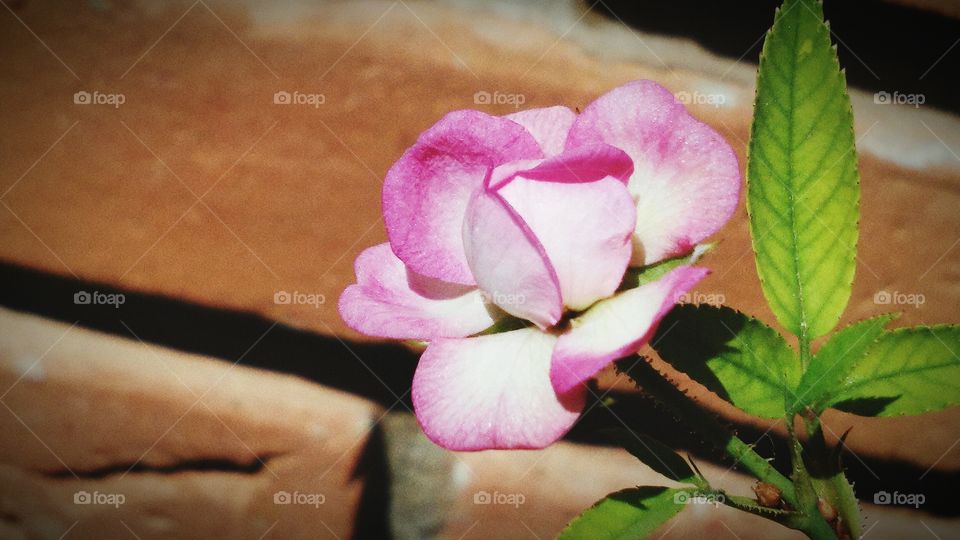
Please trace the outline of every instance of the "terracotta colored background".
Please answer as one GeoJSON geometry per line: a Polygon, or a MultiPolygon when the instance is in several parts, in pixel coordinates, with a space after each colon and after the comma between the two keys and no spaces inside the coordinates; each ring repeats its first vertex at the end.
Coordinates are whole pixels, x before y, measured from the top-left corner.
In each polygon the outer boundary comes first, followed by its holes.
{"type": "MultiPolygon", "coordinates": [[[[608,88],[634,78],[654,78],[675,92],[722,94],[725,106],[693,105],[690,109],[717,128],[744,158],[755,65],[710,53],[689,41],[643,33],[573,3],[519,3],[345,2],[230,5],[202,0],[192,3],[8,3],[0,13],[0,132],[0,252],[4,274],[0,348],[0,529],[5,537],[318,537],[375,536],[390,528],[400,537],[546,537],[607,491],[662,480],[619,450],[595,447],[587,429],[573,431],[571,441],[541,452],[446,453],[428,445],[406,415],[412,354],[394,346],[373,343],[345,328],[334,308],[338,292],[353,280],[352,261],[364,247],[385,240],[378,196],[383,173],[420,132],[448,110],[477,107],[499,115],[512,107],[475,105],[475,91],[519,94],[527,107],[557,104],[580,107],[608,88]],[[125,293],[121,307],[75,306],[72,297],[79,290],[125,293]],[[476,492],[523,493],[527,502],[517,508],[473,504],[476,492]],[[73,504],[77,491],[125,494],[120,507],[73,504]],[[320,106],[274,104],[275,91],[323,94],[320,106]],[[77,91],[123,94],[121,106],[74,104],[77,91]],[[275,504],[277,492],[323,495],[317,506],[275,504]],[[297,291],[326,301],[303,305],[277,304],[276,293],[297,291]]],[[[960,124],[954,115],[931,108],[877,106],[871,92],[854,90],[863,195],[857,279],[845,323],[891,309],[873,300],[882,291],[924,295],[922,306],[904,306],[899,325],[955,321],[960,300],[960,124]]],[[[944,497],[960,466],[960,413],[955,409],[918,418],[874,420],[832,412],[826,424],[832,438],[851,427],[848,462],[864,500],[877,490],[924,490],[933,500],[920,511],[868,506],[870,538],[957,534],[954,505],[944,497]]],[[[698,290],[775,324],[763,302],[751,256],[745,213],[742,207],[705,263],[714,271],[698,290]]],[[[786,529],[723,510],[689,508],[663,534],[789,537],[786,529]]],[[[775,448],[781,429],[744,416],[688,382],[692,394],[754,439],[775,448]]],[[[749,493],[749,481],[720,462],[704,465],[733,490],[749,493]]],[[[631,402],[633,390],[612,372],[600,376],[600,388],[631,402]]],[[[716,454],[693,448],[707,462],[716,454]]]]}

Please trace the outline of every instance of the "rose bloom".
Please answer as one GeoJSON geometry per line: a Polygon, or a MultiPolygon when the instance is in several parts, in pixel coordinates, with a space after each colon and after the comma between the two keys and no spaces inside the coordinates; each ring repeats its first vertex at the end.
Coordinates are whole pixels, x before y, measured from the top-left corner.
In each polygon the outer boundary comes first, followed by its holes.
{"type": "Polygon", "coordinates": [[[585,403],[586,381],[612,361],[634,353],[647,342],[661,319],[709,270],[684,264],[641,286],[624,279],[629,267],[639,268],[691,253],[697,244],[718,230],[735,211],[742,182],[736,155],[719,134],[691,116],[669,91],[650,81],[634,81],[614,89],[587,106],[580,115],[564,107],[533,109],[499,117],[472,110],[452,111],[425,132],[389,170],[384,183],[382,205],[389,242],[365,249],[355,263],[357,282],[344,290],[338,305],[346,324],[366,335],[427,342],[413,379],[412,396],[416,416],[428,438],[448,449],[543,448],[563,436],[576,421],[585,403]]]}

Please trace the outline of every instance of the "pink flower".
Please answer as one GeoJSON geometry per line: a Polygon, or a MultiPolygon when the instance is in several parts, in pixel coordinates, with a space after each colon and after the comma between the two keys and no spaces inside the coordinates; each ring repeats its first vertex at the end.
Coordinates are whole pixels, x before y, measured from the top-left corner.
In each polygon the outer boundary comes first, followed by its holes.
{"type": "Polygon", "coordinates": [[[725,223],[737,206],[741,181],[736,155],[714,130],[690,116],[666,89],[648,80],[625,84],[594,101],[579,116],[565,107],[534,109],[499,118],[471,110],[451,112],[424,133],[387,173],[383,193],[383,207],[389,242],[365,250],[356,260],[357,283],[346,288],[339,302],[340,313],[351,327],[368,335],[428,341],[413,380],[412,399],[424,432],[438,445],[457,450],[545,447],[565,434],[577,419],[585,400],[585,382],[613,360],[634,353],[648,341],[658,322],[686,292],[708,273],[707,269],[681,265],[654,282],[618,293],[627,266],[643,266],[686,253],[725,223]],[[508,331],[476,335],[503,320],[524,321],[508,331]]]}

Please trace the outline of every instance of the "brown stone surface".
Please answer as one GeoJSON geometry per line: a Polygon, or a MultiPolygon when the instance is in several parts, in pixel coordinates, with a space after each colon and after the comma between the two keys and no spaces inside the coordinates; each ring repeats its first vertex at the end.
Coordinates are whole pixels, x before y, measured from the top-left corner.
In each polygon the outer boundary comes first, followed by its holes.
{"type": "MultiPolygon", "coordinates": [[[[346,538],[357,524],[354,519],[376,519],[373,515],[357,516],[361,489],[383,471],[355,472],[372,426],[383,414],[376,406],[345,394],[296,379],[143,344],[0,309],[4,333],[0,338],[0,434],[0,534],[4,538],[237,538],[346,538]],[[275,503],[278,491],[294,497],[323,496],[321,505],[275,503]],[[98,503],[78,504],[74,498],[85,494],[98,503]]],[[[392,463],[405,467],[394,478],[393,496],[405,499],[392,507],[391,517],[442,529],[442,538],[543,538],[555,535],[566,522],[605,494],[634,485],[667,485],[671,484],[621,450],[562,443],[538,452],[449,453],[432,446],[403,414],[385,422],[392,463]],[[483,504],[483,491],[494,501],[513,500],[516,505],[483,504]]],[[[780,526],[723,508],[691,506],[662,532],[680,538],[707,532],[752,537],[798,538],[780,526]]],[[[871,538],[898,538],[918,532],[921,525],[907,513],[870,507],[870,519],[884,523],[871,538]]],[[[723,468],[703,463],[704,473],[729,493],[750,494],[750,479],[723,468]]],[[[952,522],[927,516],[923,522],[942,536],[951,531],[952,522]]]]}
{"type": "Polygon", "coordinates": [[[915,8],[928,10],[956,18],[960,18],[960,5],[951,0],[889,0],[893,3],[898,3],[910,6],[915,8]]]}
{"type": "MultiPolygon", "coordinates": [[[[693,109],[720,130],[743,157],[746,145],[753,67],[706,55],[694,45],[641,35],[591,17],[575,26],[577,12],[551,11],[541,24],[511,21],[474,9],[468,18],[446,5],[413,1],[341,3],[242,9],[213,2],[157,5],[117,2],[107,9],[28,1],[11,13],[0,9],[0,134],[0,259],[14,265],[227,309],[253,312],[308,331],[364,339],[344,327],[335,310],[336,295],[353,279],[352,261],[362,248],[385,239],[379,212],[380,178],[418,133],[450,109],[473,107],[477,90],[523,94],[526,107],[558,104],[581,106],[603,91],[632,78],[655,78],[676,92],[717,89],[731,97],[729,107],[693,109]],[[119,107],[73,104],[73,94],[80,90],[123,94],[127,101],[119,107]],[[323,93],[326,102],[318,107],[273,104],[278,90],[323,93]],[[321,306],[274,303],[278,291],[325,295],[321,306]]],[[[257,474],[184,470],[175,480],[155,471],[130,473],[130,491],[155,513],[125,522],[136,531],[183,527],[170,514],[200,508],[196,531],[229,531],[248,506],[261,504],[278,482],[267,469],[306,480],[331,464],[329,449],[356,439],[354,422],[368,422],[373,405],[279,376],[236,368],[205,398],[216,413],[198,407],[143,458],[152,468],[174,465],[185,459],[219,459],[249,464],[254,455],[272,456],[257,474]],[[331,427],[335,443],[314,445],[309,426],[331,427]]],[[[925,294],[922,307],[906,306],[898,325],[955,321],[959,301],[960,169],[951,155],[960,145],[956,119],[935,111],[871,107],[869,95],[855,94],[863,184],[862,229],[856,284],[846,323],[889,309],[872,301],[879,290],[925,294]]],[[[94,469],[136,461],[195,395],[140,348],[93,339],[64,357],[41,383],[26,377],[4,400],[67,463],[94,469]],[[130,364],[107,362],[114,355],[131,359],[130,364]]],[[[835,434],[855,424],[849,443],[855,453],[949,471],[960,470],[960,414],[953,410],[917,419],[864,420],[840,414],[829,415],[827,424],[835,434]]],[[[4,489],[25,505],[9,511],[31,527],[45,524],[29,516],[39,508],[58,508],[73,492],[58,460],[12,416],[0,411],[4,432],[18,435],[2,439],[4,489]]],[[[717,238],[723,241],[706,262],[715,272],[698,290],[769,321],[751,258],[743,208],[717,238]]],[[[563,519],[549,512],[553,499],[534,497],[528,511],[537,535],[552,534],[564,520],[604,492],[629,484],[612,471],[607,481],[562,503],[563,519]]],[[[347,481],[345,458],[328,489],[341,509],[307,513],[342,536],[349,530],[359,487],[347,481]]],[[[224,365],[164,352],[192,390],[201,393],[223,372],[224,365]]],[[[505,475],[538,453],[465,455],[478,475],[505,475]]],[[[571,466],[592,470],[594,452],[561,444],[549,481],[571,466]]],[[[3,317],[6,347],[46,347],[56,339],[49,329],[35,342],[9,330],[3,317]]],[[[67,507],[56,526],[61,532],[78,518],[87,527],[102,508],[67,507]]],[[[469,533],[471,507],[461,500],[450,530],[469,533]]],[[[251,531],[265,531],[287,507],[245,521],[251,531]]],[[[507,526],[486,515],[476,530],[508,534],[507,526]]],[[[694,394],[739,421],[753,422],[701,392],[694,394]]],[[[74,329],[50,353],[69,346],[74,329]]],[[[3,371],[12,384],[23,371],[3,371]]],[[[511,112],[506,106],[485,108],[494,114],[511,112]]],[[[618,385],[608,372],[604,386],[618,385]]]]}
{"type": "MultiPolygon", "coordinates": [[[[651,77],[680,92],[704,83],[695,73],[640,65],[606,64],[583,55],[573,44],[557,42],[543,54],[550,33],[503,21],[505,32],[525,27],[528,41],[512,45],[510,61],[434,5],[414,4],[423,14],[397,4],[328,7],[331,24],[310,26],[281,40],[276,33],[250,35],[244,16],[228,10],[221,15],[198,3],[186,12],[171,6],[145,20],[130,7],[62,14],[30,2],[21,12],[78,76],[79,81],[12,18],[3,18],[8,49],[0,91],[7,142],[2,149],[3,193],[0,226],[4,260],[44,270],[224,307],[256,311],[289,324],[362,338],[346,329],[336,313],[334,299],[352,277],[352,261],[360,250],[385,238],[379,215],[379,186],[384,171],[421,131],[448,110],[473,106],[473,92],[485,89],[523,93],[527,107],[557,103],[582,106],[602,91],[631,78],[651,77]],[[74,105],[74,91],[123,92],[126,102],[120,107],[74,105]],[[321,308],[274,304],[274,293],[281,290],[324,294],[328,302],[321,308]],[[327,101],[319,107],[274,105],[274,91],[322,92],[327,101]],[[357,29],[376,21],[376,30],[354,44],[357,29]],[[153,46],[149,36],[168,34],[153,46]],[[387,46],[402,37],[405,47],[387,46]]],[[[956,270],[960,254],[951,244],[960,234],[960,222],[952,210],[960,203],[957,169],[908,170],[865,153],[862,157],[863,229],[856,290],[846,320],[854,320],[886,309],[872,302],[877,290],[925,293],[927,304],[906,310],[900,324],[948,321],[960,299],[956,270]]],[[[722,294],[728,303],[767,318],[752,263],[743,210],[716,238],[723,241],[708,262],[715,272],[702,291],[722,294]]],[[[726,135],[743,157],[750,103],[723,109],[694,109],[726,135]]],[[[878,117],[869,131],[893,130],[898,119],[878,117]]],[[[959,135],[953,124],[943,136],[950,142],[959,135]]],[[[503,106],[489,108],[491,112],[510,112],[503,106]]]]}
{"type": "MultiPolygon", "coordinates": [[[[0,19],[7,41],[0,92],[6,143],[0,150],[4,210],[0,208],[0,258],[19,265],[225,308],[257,312],[285,323],[322,333],[364,339],[345,328],[334,307],[339,291],[353,280],[352,260],[365,247],[385,239],[379,212],[380,177],[418,133],[448,110],[473,106],[476,90],[523,93],[526,107],[559,103],[579,107],[604,90],[630,78],[653,77],[677,91],[691,91],[711,83],[671,58],[663,65],[604,63],[546,31],[500,19],[462,21],[431,4],[333,4],[323,8],[326,24],[254,25],[241,13],[219,6],[168,7],[146,16],[128,5],[100,13],[86,8],[71,14],[31,2],[19,14],[60,56],[68,70],[11,17],[0,19]],[[273,104],[274,91],[323,92],[327,102],[318,107],[273,104]],[[123,92],[127,101],[119,107],[73,104],[74,91],[123,92]],[[278,291],[324,295],[325,305],[274,303],[278,291]],[[509,57],[490,38],[491,26],[500,32],[524,32],[525,40],[510,43],[509,57]]],[[[862,229],[856,286],[845,323],[889,309],[872,301],[878,291],[924,293],[927,302],[918,308],[904,305],[901,325],[955,320],[960,299],[956,239],[960,237],[960,169],[941,166],[911,169],[862,153],[862,229]]],[[[722,243],[706,262],[715,273],[699,287],[700,293],[721,295],[728,304],[773,322],[762,298],[752,260],[743,208],[717,237],[722,243]]],[[[923,447],[853,439],[853,449],[925,463],[960,468],[960,452],[947,452],[956,440],[960,416],[952,411],[929,420],[931,443],[923,447]]],[[[917,113],[878,108],[856,95],[863,139],[883,141],[884,133],[913,129],[917,113]]],[[[714,124],[744,156],[750,103],[741,99],[728,108],[701,107],[695,111],[714,124]]],[[[943,118],[919,118],[935,128],[944,145],[960,139],[956,124],[938,124],[943,118]]],[[[733,65],[728,86],[732,95],[750,96],[741,82],[745,66],[733,65]]],[[[882,422],[883,430],[909,427],[916,420],[882,422]]],[[[940,148],[940,142],[928,136],[924,145],[940,148]]],[[[489,107],[490,112],[508,112],[510,107],[489,107]]]]}
{"type": "Polygon", "coordinates": [[[118,538],[131,533],[143,538],[258,538],[269,530],[279,538],[344,537],[350,533],[363,482],[354,473],[372,424],[382,415],[376,406],[364,400],[289,377],[168,350],[0,309],[0,389],[0,457],[0,520],[30,538],[58,538],[70,529],[70,538],[118,538]],[[275,492],[323,495],[322,506],[273,504],[275,492]],[[123,495],[122,504],[75,504],[74,496],[85,491],[90,497],[123,495]]]}
{"type": "MultiPolygon", "coordinates": [[[[609,492],[637,485],[673,485],[622,451],[570,444],[560,444],[539,452],[486,452],[474,454],[457,454],[457,466],[462,472],[454,475],[462,493],[446,532],[449,538],[552,538],[563,528],[556,516],[574,516],[609,492]],[[524,495],[523,503],[517,506],[506,504],[477,504],[473,498],[479,492],[503,494],[502,501],[519,501],[509,495],[524,495]]],[[[766,538],[803,539],[803,535],[774,523],[743,514],[725,507],[716,508],[710,505],[691,505],[651,537],[656,538],[766,538]]],[[[952,522],[926,516],[921,519],[931,528],[926,529],[907,512],[865,504],[865,531],[869,530],[868,539],[922,537],[931,531],[945,538],[956,531],[952,522]]],[[[751,481],[744,476],[707,464],[702,470],[716,485],[735,495],[752,496],[751,481]]]]}

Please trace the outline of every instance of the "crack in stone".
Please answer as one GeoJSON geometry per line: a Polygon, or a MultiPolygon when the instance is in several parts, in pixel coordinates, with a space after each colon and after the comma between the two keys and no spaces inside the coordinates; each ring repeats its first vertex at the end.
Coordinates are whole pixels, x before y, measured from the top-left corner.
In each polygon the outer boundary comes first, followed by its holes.
{"type": "Polygon", "coordinates": [[[110,476],[131,473],[155,473],[172,475],[187,472],[219,472],[252,475],[258,474],[264,470],[268,462],[282,455],[269,453],[256,456],[247,462],[242,462],[225,458],[208,458],[186,459],[163,465],[152,465],[140,462],[118,463],[112,463],[104,466],[86,470],[77,468],[40,471],[45,477],[60,479],[68,479],[75,476],[81,479],[102,479],[110,476]]]}

